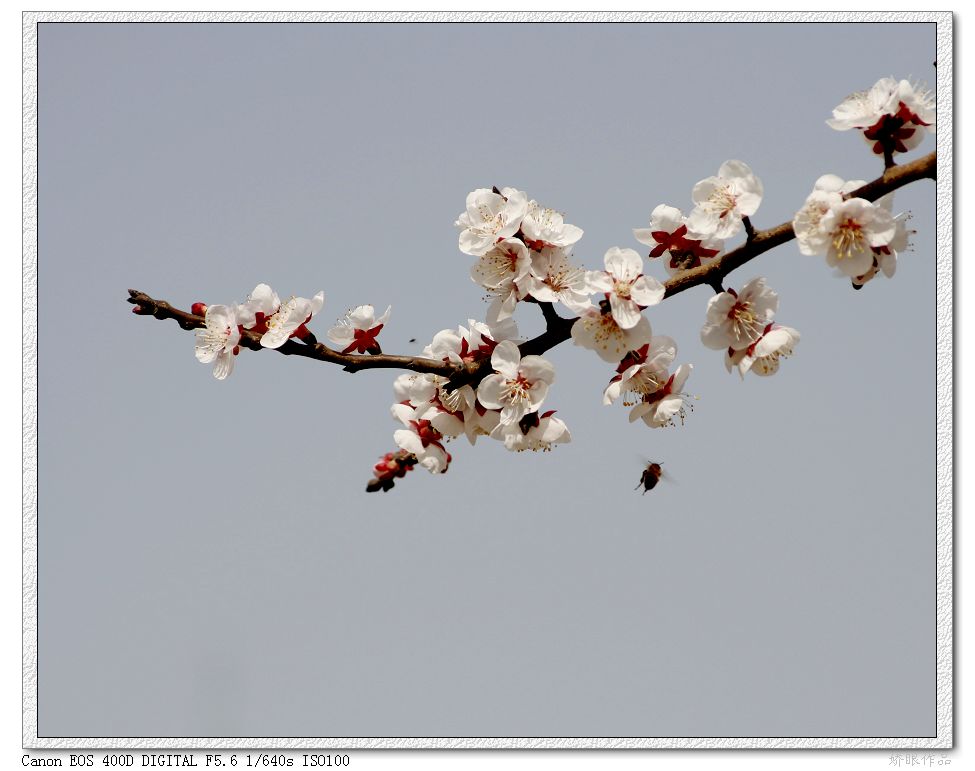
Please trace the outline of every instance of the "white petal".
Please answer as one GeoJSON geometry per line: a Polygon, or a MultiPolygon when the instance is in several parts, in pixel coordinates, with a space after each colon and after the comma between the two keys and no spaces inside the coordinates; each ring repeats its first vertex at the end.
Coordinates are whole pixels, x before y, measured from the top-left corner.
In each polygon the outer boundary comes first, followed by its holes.
{"type": "Polygon", "coordinates": [[[521,404],[507,404],[502,407],[500,415],[500,424],[507,425],[518,422],[527,414],[528,410],[526,406],[521,404]]]}
{"type": "Polygon", "coordinates": [[[613,279],[609,274],[603,271],[588,271],[586,275],[586,280],[592,292],[610,292],[613,287],[613,279]]]}
{"type": "Polygon", "coordinates": [[[708,348],[716,350],[727,349],[730,345],[732,341],[724,324],[705,324],[702,328],[700,335],[702,343],[708,348]]]}
{"type": "MultiPolygon", "coordinates": [[[[500,343],[496,346],[493,352],[491,361],[493,369],[508,379],[515,379],[518,374],[519,365],[521,361],[521,355],[517,345],[513,342],[509,340],[500,343]]],[[[486,407],[488,405],[482,400],[486,407]]]]}
{"type": "Polygon", "coordinates": [[[778,350],[783,346],[788,344],[791,340],[791,335],[785,328],[776,328],[765,334],[754,346],[754,356],[759,357],[766,356],[778,350]]]}
{"type": "Polygon", "coordinates": [[[665,286],[655,278],[648,276],[641,276],[631,285],[630,294],[631,298],[638,304],[645,307],[655,305],[662,301],[666,292],[665,286]]]}
{"type": "Polygon", "coordinates": [[[653,424],[656,426],[662,426],[667,424],[673,416],[677,414],[683,405],[683,399],[678,396],[666,396],[655,405],[653,424]]]}
{"type": "MultiPolygon", "coordinates": [[[[692,190],[692,199],[695,204],[700,204],[708,200],[715,191],[726,187],[726,182],[718,177],[710,177],[696,183],[692,190]]],[[[690,220],[688,223],[690,228],[690,220]]]]}
{"type": "Polygon", "coordinates": [[[555,377],[555,370],[551,362],[540,356],[532,355],[528,355],[520,360],[519,370],[529,382],[543,382],[549,384],[554,383],[555,377]]]}
{"type": "Polygon", "coordinates": [[[680,209],[664,204],[656,206],[651,215],[651,230],[661,231],[661,230],[672,233],[682,226],[683,222],[683,214],[680,209]]]}
{"type": "Polygon", "coordinates": [[[652,405],[641,401],[630,411],[628,421],[633,422],[641,418],[653,409],[652,405]]]}
{"type": "Polygon", "coordinates": [[[742,216],[751,216],[755,214],[760,205],[762,199],[761,195],[748,192],[739,194],[737,201],[738,201],[737,208],[739,212],[742,216]]]}
{"type": "Polygon", "coordinates": [[[655,246],[657,242],[652,235],[653,229],[649,228],[640,228],[636,229],[633,229],[633,235],[638,242],[651,246],[655,246]]]}
{"type": "Polygon", "coordinates": [[[639,308],[636,303],[629,299],[624,299],[613,293],[609,298],[612,315],[619,327],[623,329],[629,329],[636,326],[642,316],[639,308]]]}
{"type": "Polygon", "coordinates": [[[405,425],[409,425],[410,421],[415,419],[415,410],[411,407],[407,405],[399,403],[391,405],[391,415],[405,425]]]}
{"type": "Polygon", "coordinates": [[[454,437],[458,436],[464,432],[464,421],[460,419],[455,415],[444,412],[438,412],[429,419],[432,425],[442,434],[449,437],[454,437]]]}
{"type": "Polygon", "coordinates": [[[489,250],[496,240],[494,234],[486,233],[480,233],[470,229],[466,229],[461,232],[459,236],[459,248],[461,252],[473,256],[482,256],[489,250]]]}
{"type": "Polygon", "coordinates": [[[324,291],[319,291],[314,295],[309,304],[308,309],[309,315],[312,316],[316,315],[322,308],[324,304],[324,291]]]}
{"type": "Polygon", "coordinates": [[[562,233],[558,243],[559,246],[566,247],[571,246],[579,241],[584,233],[582,229],[574,225],[569,224],[565,224],[562,229],[562,233]]]}
{"type": "Polygon", "coordinates": [[[430,445],[422,450],[422,457],[418,454],[418,461],[420,465],[431,473],[440,473],[447,469],[448,464],[446,453],[443,449],[435,445],[430,445]]]}
{"type": "Polygon", "coordinates": [[[621,395],[622,379],[614,379],[609,384],[604,391],[603,398],[603,405],[611,405],[621,395]]]}
{"type": "Polygon", "coordinates": [[[722,164],[719,170],[718,176],[723,179],[746,178],[754,175],[750,167],[742,161],[736,160],[728,160],[722,164]]]}
{"type": "Polygon", "coordinates": [[[348,318],[354,327],[361,330],[367,330],[373,327],[375,318],[374,309],[373,305],[361,305],[349,312],[348,318]]]}
{"type": "Polygon", "coordinates": [[[530,401],[529,406],[526,412],[534,412],[538,410],[546,398],[549,388],[549,384],[543,381],[538,381],[533,384],[529,390],[530,401]]]}
{"type": "Polygon", "coordinates": [[[621,249],[617,247],[612,247],[604,254],[604,263],[608,272],[621,281],[631,281],[643,272],[643,259],[634,249],[621,249]]]}
{"type": "Polygon", "coordinates": [[[540,434],[537,438],[542,442],[551,443],[565,443],[571,441],[571,436],[565,423],[559,419],[551,416],[541,420],[537,429],[540,434]]]}
{"type": "Polygon", "coordinates": [[[683,388],[693,368],[693,364],[683,364],[675,371],[672,386],[672,390],[676,393],[683,391],[683,388]]]}
{"type": "Polygon", "coordinates": [[[400,429],[395,431],[393,436],[394,440],[399,447],[408,452],[419,455],[423,453],[423,446],[422,441],[415,431],[408,429],[400,429]]]}
{"type": "Polygon", "coordinates": [[[222,380],[231,374],[234,368],[234,359],[236,358],[232,353],[224,352],[220,352],[216,357],[214,362],[213,375],[217,380],[222,380]]]}
{"type": "Polygon", "coordinates": [[[483,406],[489,409],[501,409],[503,405],[500,398],[501,394],[501,387],[505,380],[503,375],[492,374],[485,377],[478,386],[477,393],[477,399],[483,406]]]}
{"type": "MultiPolygon", "coordinates": [[[[687,223],[689,229],[702,236],[716,236],[721,221],[717,212],[698,205],[688,216],[687,223]]],[[[721,235],[717,237],[725,238],[730,236],[721,235]]]]}
{"type": "Polygon", "coordinates": [[[344,348],[351,344],[354,339],[354,331],[351,326],[344,324],[340,324],[329,329],[327,333],[328,339],[334,343],[344,348]]]}

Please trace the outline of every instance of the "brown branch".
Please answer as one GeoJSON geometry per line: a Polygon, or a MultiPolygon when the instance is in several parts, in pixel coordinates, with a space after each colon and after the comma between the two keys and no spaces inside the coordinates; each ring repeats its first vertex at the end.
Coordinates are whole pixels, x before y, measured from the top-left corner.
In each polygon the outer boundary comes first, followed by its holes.
{"type": "MultiPolygon", "coordinates": [[[[362,369],[379,368],[405,369],[423,373],[429,373],[449,377],[464,373],[473,368],[419,357],[392,355],[369,355],[345,354],[330,348],[322,343],[307,344],[291,339],[275,350],[285,355],[293,355],[341,365],[346,371],[355,372],[362,369]]],[[[177,309],[165,301],[155,299],[140,291],[130,289],[128,302],[134,305],[133,311],[138,315],[151,315],[158,319],[174,318],[185,330],[205,327],[205,317],[177,309]]],[[[260,335],[248,330],[242,330],[240,345],[255,350],[262,350],[260,335]]]]}
{"type": "Polygon", "coordinates": [[[755,235],[755,231],[754,226],[751,221],[749,216],[742,216],[742,222],[745,230],[746,236],[746,241],[750,242],[754,239],[755,235]]]}
{"type": "Polygon", "coordinates": [[[886,143],[883,149],[885,169],[890,169],[896,165],[893,155],[894,149],[886,143]]]}
{"type": "MultiPolygon", "coordinates": [[[[318,342],[307,344],[291,339],[275,351],[287,355],[294,355],[342,365],[345,371],[354,372],[364,369],[391,368],[439,375],[450,379],[449,388],[479,382],[490,370],[490,360],[464,365],[409,356],[344,354],[318,342]]],[[[792,222],[787,222],[766,230],[755,230],[749,220],[746,224],[747,239],[744,244],[707,264],[673,276],[665,284],[665,299],[698,285],[708,285],[718,292],[728,274],[760,255],[795,238],[792,222]]],[[[851,192],[847,197],[857,197],[872,201],[919,179],[936,179],[936,152],[912,162],[887,168],[882,176],[851,192]]],[[[522,355],[539,355],[569,339],[575,318],[562,318],[551,303],[539,302],[546,324],[546,331],[519,346],[522,355]]],[[[183,329],[193,329],[205,326],[204,317],[180,310],[163,301],[154,299],[142,292],[130,289],[128,302],[134,305],[133,311],[139,315],[151,315],[158,319],[173,318],[183,329]]],[[[240,345],[256,350],[261,350],[260,335],[244,329],[240,345]]]]}

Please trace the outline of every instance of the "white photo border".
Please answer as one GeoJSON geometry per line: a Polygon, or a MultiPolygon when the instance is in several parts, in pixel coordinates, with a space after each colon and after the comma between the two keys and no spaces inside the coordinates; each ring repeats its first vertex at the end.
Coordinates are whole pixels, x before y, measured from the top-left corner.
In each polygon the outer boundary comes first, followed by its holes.
{"type": "Polygon", "coordinates": [[[949,748],[953,746],[953,289],[952,129],[953,123],[953,15],[949,12],[782,12],[586,13],[546,12],[501,13],[389,12],[373,13],[251,12],[27,12],[23,13],[23,419],[23,542],[22,587],[23,747],[42,749],[95,748],[268,748],[298,750],[303,748],[382,749],[532,749],[820,749],[949,748]],[[425,737],[38,737],[37,718],[37,216],[37,24],[42,23],[137,22],[141,23],[274,22],[434,22],[636,22],[917,23],[936,23],[938,72],[936,85],[938,118],[937,235],[937,731],[934,737],[474,737],[463,738],[425,737]]]}

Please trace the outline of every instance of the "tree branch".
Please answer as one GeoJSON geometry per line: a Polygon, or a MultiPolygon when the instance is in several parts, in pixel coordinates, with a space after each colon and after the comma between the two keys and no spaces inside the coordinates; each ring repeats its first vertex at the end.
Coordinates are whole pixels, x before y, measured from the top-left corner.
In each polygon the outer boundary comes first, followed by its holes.
{"type": "MultiPolygon", "coordinates": [[[[291,339],[275,350],[281,353],[342,365],[345,371],[356,372],[363,369],[392,368],[439,375],[448,378],[450,389],[478,382],[492,370],[489,360],[463,365],[417,357],[381,354],[377,355],[344,354],[318,342],[307,344],[291,339]]],[[[792,222],[787,222],[766,230],[756,230],[749,220],[746,224],[747,241],[741,246],[706,264],[671,277],[665,284],[665,299],[698,285],[707,285],[719,291],[727,275],[763,253],[795,238],[792,222]]],[[[886,168],[883,175],[850,193],[847,198],[857,197],[872,201],[920,179],[936,179],[936,153],[932,153],[910,163],[886,168]]],[[[538,302],[546,323],[546,331],[519,346],[522,355],[539,355],[569,339],[575,318],[564,318],[558,315],[552,303],[538,302]]],[[[134,305],[133,312],[139,315],[150,315],[158,319],[173,318],[182,328],[190,330],[205,326],[204,317],[174,308],[167,301],[157,300],[142,292],[130,289],[127,301],[134,305]]],[[[260,335],[243,329],[240,345],[261,351],[260,335]]]]}
{"type": "MultiPolygon", "coordinates": [[[[394,355],[370,355],[344,354],[318,342],[309,345],[290,338],[285,344],[275,350],[285,355],[293,355],[341,365],[347,372],[356,372],[362,369],[379,368],[404,369],[450,377],[467,372],[475,367],[454,364],[418,357],[394,355]]],[[[205,327],[204,317],[175,308],[166,301],[154,299],[141,291],[130,289],[128,302],[134,305],[133,311],[138,315],[151,315],[158,319],[174,318],[185,330],[205,327]]],[[[245,329],[241,335],[240,346],[261,351],[260,335],[245,329]]]]}

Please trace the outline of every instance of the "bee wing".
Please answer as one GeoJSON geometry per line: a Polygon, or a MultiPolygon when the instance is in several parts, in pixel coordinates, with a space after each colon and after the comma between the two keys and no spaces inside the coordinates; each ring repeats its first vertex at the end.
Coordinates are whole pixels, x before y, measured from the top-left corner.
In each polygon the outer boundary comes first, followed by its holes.
{"type": "Polygon", "coordinates": [[[672,484],[679,484],[676,478],[668,471],[665,468],[661,467],[661,478],[667,481],[672,484]]]}

